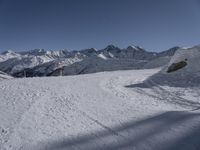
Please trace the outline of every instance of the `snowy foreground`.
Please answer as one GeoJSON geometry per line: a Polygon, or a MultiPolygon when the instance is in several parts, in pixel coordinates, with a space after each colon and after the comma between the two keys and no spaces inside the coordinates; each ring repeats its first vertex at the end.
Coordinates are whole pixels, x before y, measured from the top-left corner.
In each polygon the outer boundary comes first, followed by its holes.
{"type": "Polygon", "coordinates": [[[7,150],[70,150],[78,149],[85,150],[103,150],[107,149],[112,150],[130,149],[139,150],[200,150],[200,93],[199,86],[187,87],[171,87],[167,85],[159,85],[152,81],[139,84],[146,79],[159,71],[159,69],[152,69],[150,70],[140,70],[108,72],[85,75],[62,77],[53,77],[18,79],[0,80],[0,150],[7,150]]]}

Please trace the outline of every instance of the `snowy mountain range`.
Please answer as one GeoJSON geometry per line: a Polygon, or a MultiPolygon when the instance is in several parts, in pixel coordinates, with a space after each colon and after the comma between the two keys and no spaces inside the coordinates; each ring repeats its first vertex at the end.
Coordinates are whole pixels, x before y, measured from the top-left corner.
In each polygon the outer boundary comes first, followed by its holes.
{"type": "MultiPolygon", "coordinates": [[[[125,69],[136,67],[151,67],[164,62],[168,62],[164,67],[149,69],[115,71],[73,76],[33,78],[26,78],[10,80],[1,80],[2,76],[8,78],[7,74],[0,72],[0,150],[92,150],[199,150],[200,146],[200,63],[200,46],[196,46],[191,48],[179,48],[172,57],[171,50],[161,53],[151,53],[134,49],[138,53],[136,58],[128,52],[130,49],[121,50],[119,49],[114,50],[106,49],[99,52],[94,49],[85,50],[80,52],[71,52],[66,54],[61,51],[54,53],[41,50],[40,54],[29,52],[25,54],[13,54],[10,59],[19,59],[32,58],[36,57],[40,64],[30,69],[43,73],[50,72],[58,67],[63,66],[63,74],[66,75],[75,73],[79,74],[100,71],[104,70],[125,69]],[[171,57],[169,60],[163,58],[171,57]]],[[[59,69],[49,75],[54,75],[59,74],[59,69]]]]}
{"type": "Polygon", "coordinates": [[[29,51],[19,52],[15,52],[10,50],[4,52],[0,54],[0,71],[4,72],[15,77],[19,77],[50,76],[57,76],[61,74],[66,75],[70,75],[90,73],[105,71],[123,70],[132,69],[153,68],[162,66],[167,64],[175,52],[180,47],[175,47],[170,49],[163,52],[149,52],[142,48],[138,46],[129,46],[124,49],[119,48],[113,45],[106,46],[106,48],[99,50],[93,48],[77,51],[69,51],[65,50],[55,51],[47,51],[43,49],[37,49],[29,51]]]}

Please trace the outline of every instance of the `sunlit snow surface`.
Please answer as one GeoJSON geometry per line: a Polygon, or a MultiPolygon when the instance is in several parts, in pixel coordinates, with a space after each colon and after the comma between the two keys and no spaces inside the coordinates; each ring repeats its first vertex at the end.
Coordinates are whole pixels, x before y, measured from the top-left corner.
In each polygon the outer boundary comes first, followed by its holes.
{"type": "Polygon", "coordinates": [[[157,80],[147,80],[152,76],[159,73],[160,69],[152,69],[150,70],[141,70],[123,71],[107,72],[85,75],[61,77],[28,78],[4,80],[0,80],[0,150],[74,150],[78,149],[83,150],[103,150],[107,149],[112,150],[129,150],[200,150],[200,94],[199,86],[185,87],[172,86],[171,84],[160,85],[157,80]]]}

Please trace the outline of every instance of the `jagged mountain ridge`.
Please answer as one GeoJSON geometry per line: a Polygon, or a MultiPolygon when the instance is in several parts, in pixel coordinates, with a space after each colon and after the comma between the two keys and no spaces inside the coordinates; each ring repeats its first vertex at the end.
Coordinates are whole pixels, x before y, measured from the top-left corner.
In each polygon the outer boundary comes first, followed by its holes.
{"type": "MultiPolygon", "coordinates": [[[[8,74],[18,77],[24,76],[24,71],[26,71],[28,77],[38,76],[59,75],[56,73],[59,69],[64,67],[67,73],[63,75],[79,74],[96,72],[103,71],[121,70],[130,69],[140,69],[148,63],[159,58],[160,59],[166,57],[171,57],[179,47],[175,47],[166,51],[162,52],[149,52],[142,48],[138,46],[129,46],[123,49],[117,47],[113,45],[108,45],[106,48],[99,50],[93,48],[77,51],[69,51],[65,50],[55,51],[47,51],[43,49],[37,49],[29,51],[19,52],[18,53],[10,50],[0,54],[0,70],[8,74]]],[[[160,64],[161,67],[164,64],[160,64]]]]}

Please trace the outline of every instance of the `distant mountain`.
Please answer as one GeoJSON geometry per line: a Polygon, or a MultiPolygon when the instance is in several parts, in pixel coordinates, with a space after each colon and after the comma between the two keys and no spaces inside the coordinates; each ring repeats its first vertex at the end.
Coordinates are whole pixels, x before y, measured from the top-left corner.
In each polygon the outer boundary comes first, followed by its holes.
{"type": "Polygon", "coordinates": [[[1,71],[0,72],[0,81],[4,79],[11,79],[12,77],[5,73],[1,71]]]}
{"type": "Polygon", "coordinates": [[[104,71],[122,70],[133,69],[149,68],[158,67],[162,66],[168,63],[168,62],[171,57],[179,47],[175,47],[166,51],[162,52],[149,52],[142,48],[138,46],[129,46],[125,49],[121,49],[113,45],[109,45],[105,48],[100,50],[93,48],[76,51],[58,50],[60,51],[47,51],[43,49],[37,49],[29,51],[19,52],[18,53],[10,50],[0,54],[0,70],[16,77],[23,77],[25,74],[27,77],[40,76],[49,76],[53,75],[55,76],[60,75],[60,70],[63,70],[63,75],[80,74],[97,72],[104,71]]]}
{"type": "Polygon", "coordinates": [[[12,58],[20,57],[20,54],[17,53],[11,50],[7,50],[9,51],[5,51],[0,54],[0,62],[2,62],[12,58]]]}
{"type": "Polygon", "coordinates": [[[171,48],[168,50],[158,53],[158,56],[161,57],[169,56],[173,56],[178,49],[180,49],[180,47],[176,47],[178,46],[171,48]]]}

